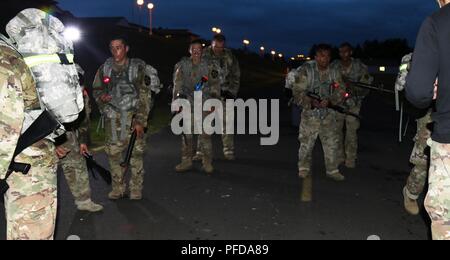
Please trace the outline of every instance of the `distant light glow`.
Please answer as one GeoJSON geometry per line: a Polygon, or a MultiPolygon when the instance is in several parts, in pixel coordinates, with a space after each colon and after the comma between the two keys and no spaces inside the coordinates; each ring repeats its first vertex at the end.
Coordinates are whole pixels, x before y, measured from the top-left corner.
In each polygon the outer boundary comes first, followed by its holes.
{"type": "Polygon", "coordinates": [[[148,9],[151,10],[154,8],[154,4],[153,3],[149,3],[147,6],[148,9]]]}
{"type": "Polygon", "coordinates": [[[144,0],[137,0],[137,4],[140,6],[144,5],[144,0]]]}
{"type": "Polygon", "coordinates": [[[250,43],[250,41],[248,40],[243,40],[243,44],[245,45],[249,45],[250,43]]]}
{"type": "Polygon", "coordinates": [[[70,40],[74,42],[79,41],[81,38],[81,33],[79,29],[74,27],[67,27],[64,32],[63,34],[65,38],[70,40]]]}
{"type": "Polygon", "coordinates": [[[385,72],[386,71],[386,67],[384,66],[380,66],[379,69],[380,72],[385,72]]]}
{"type": "Polygon", "coordinates": [[[261,51],[265,51],[265,49],[262,45],[260,48],[261,51]]]}
{"type": "Polygon", "coordinates": [[[272,56],[273,55],[276,55],[276,52],[275,51],[271,51],[272,56]]]}

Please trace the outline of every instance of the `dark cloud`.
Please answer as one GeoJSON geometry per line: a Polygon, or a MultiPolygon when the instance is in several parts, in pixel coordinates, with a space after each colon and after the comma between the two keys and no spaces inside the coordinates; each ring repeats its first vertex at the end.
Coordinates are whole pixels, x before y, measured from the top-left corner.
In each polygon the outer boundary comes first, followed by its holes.
{"type": "MultiPolygon", "coordinates": [[[[218,25],[228,37],[230,44],[237,48],[245,37],[250,39],[255,49],[262,45],[291,55],[308,51],[311,45],[318,42],[326,42],[337,44],[343,41],[349,41],[353,43],[359,43],[367,40],[393,38],[407,38],[412,45],[418,30],[425,17],[437,9],[437,5],[434,0],[199,0],[195,1],[177,0],[152,0],[155,5],[154,16],[154,23],[158,26],[176,28],[188,28],[206,38],[211,37],[211,28],[218,25]]],[[[125,16],[130,20],[137,22],[137,9],[131,10],[135,0],[59,0],[61,6],[79,16],[125,16]]],[[[147,17],[142,16],[142,23],[146,24],[147,17]]]]}

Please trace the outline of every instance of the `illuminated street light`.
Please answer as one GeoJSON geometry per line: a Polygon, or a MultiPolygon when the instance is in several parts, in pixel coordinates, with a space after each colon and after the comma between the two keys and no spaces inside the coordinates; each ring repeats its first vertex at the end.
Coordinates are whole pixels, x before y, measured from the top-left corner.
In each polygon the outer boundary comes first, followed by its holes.
{"type": "Polygon", "coordinates": [[[141,15],[143,4],[144,6],[144,0],[137,0],[137,2],[136,2],[139,8],[138,17],[138,21],[139,31],[143,30],[141,28],[141,16],[143,15],[141,15]]]}
{"type": "Polygon", "coordinates": [[[67,27],[64,31],[63,35],[64,35],[65,38],[73,42],[79,41],[81,38],[81,33],[79,29],[74,27],[67,27]]]}
{"type": "Polygon", "coordinates": [[[153,3],[149,3],[147,6],[147,7],[149,11],[149,31],[150,37],[153,33],[152,26],[152,11],[154,7],[154,4],[153,3]]]}
{"type": "Polygon", "coordinates": [[[212,28],[212,32],[217,32],[218,28],[214,27],[212,28]]]}
{"type": "Polygon", "coordinates": [[[221,34],[222,30],[221,29],[217,29],[216,32],[217,34],[221,34]]]}
{"type": "Polygon", "coordinates": [[[290,60],[295,61],[295,58],[293,57],[290,58],[292,59],[290,60]]]}
{"type": "Polygon", "coordinates": [[[246,46],[250,45],[250,41],[245,39],[244,41],[243,39],[243,44],[246,46]]]}
{"type": "Polygon", "coordinates": [[[273,50],[271,51],[272,59],[274,62],[275,60],[276,51],[273,50]]]}
{"type": "Polygon", "coordinates": [[[260,48],[260,56],[263,57],[264,57],[265,53],[265,48],[266,47],[262,46],[260,48]]]}
{"type": "Polygon", "coordinates": [[[283,58],[283,54],[279,53],[281,54],[278,54],[279,59],[280,58],[283,58]]]}

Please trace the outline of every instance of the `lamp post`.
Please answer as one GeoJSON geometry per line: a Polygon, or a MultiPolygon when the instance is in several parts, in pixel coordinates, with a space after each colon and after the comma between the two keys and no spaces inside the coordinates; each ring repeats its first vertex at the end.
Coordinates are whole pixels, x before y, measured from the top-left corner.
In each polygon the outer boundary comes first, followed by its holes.
{"type": "Polygon", "coordinates": [[[265,52],[265,48],[266,47],[262,46],[260,48],[260,53],[261,57],[264,57],[265,52]]]}
{"type": "Polygon", "coordinates": [[[275,57],[276,53],[273,49],[271,52],[273,62],[274,60],[275,62],[275,57]]]}
{"type": "Polygon", "coordinates": [[[137,4],[139,9],[138,16],[138,21],[139,31],[142,31],[141,27],[140,23],[141,25],[141,15],[142,7],[144,4],[144,0],[137,0],[137,4]]]}
{"type": "Polygon", "coordinates": [[[247,51],[249,44],[250,46],[250,41],[246,39],[244,39],[243,42],[244,46],[244,50],[247,51]]]}
{"type": "Polygon", "coordinates": [[[151,37],[153,33],[152,26],[152,13],[154,6],[154,4],[153,3],[149,3],[147,6],[147,7],[149,11],[149,34],[151,37]]]}

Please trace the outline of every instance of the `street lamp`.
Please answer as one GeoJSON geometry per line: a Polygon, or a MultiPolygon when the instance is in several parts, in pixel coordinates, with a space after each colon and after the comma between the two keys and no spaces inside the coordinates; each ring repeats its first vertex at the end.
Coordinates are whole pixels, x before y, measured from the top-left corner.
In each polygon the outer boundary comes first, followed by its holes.
{"type": "Polygon", "coordinates": [[[147,6],[147,7],[149,11],[149,31],[150,37],[153,33],[152,26],[152,11],[154,7],[154,4],[153,3],[149,3],[147,6]]]}
{"type": "Polygon", "coordinates": [[[244,46],[244,50],[247,50],[248,46],[249,44],[250,46],[250,41],[246,39],[244,39],[243,42],[244,46]]]}
{"type": "Polygon", "coordinates": [[[213,30],[211,31],[216,33],[218,29],[219,28],[214,27],[211,29],[213,30]]]}
{"type": "Polygon", "coordinates": [[[217,34],[221,34],[222,30],[218,28],[216,31],[217,34]]]}
{"type": "Polygon", "coordinates": [[[262,46],[260,48],[260,53],[261,57],[264,57],[265,52],[265,48],[266,47],[262,46]]]}
{"type": "Polygon", "coordinates": [[[137,2],[136,2],[138,6],[139,10],[138,15],[138,21],[139,31],[143,30],[141,28],[141,15],[142,7],[144,4],[144,0],[137,0],[137,2]]]}
{"type": "Polygon", "coordinates": [[[273,62],[274,60],[275,62],[275,57],[276,53],[273,49],[271,52],[273,62]]]}

